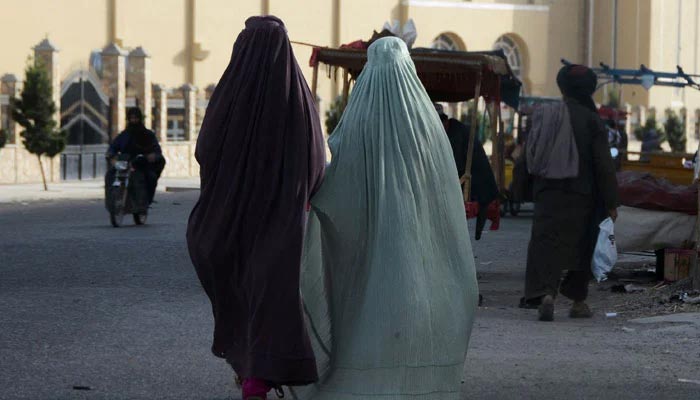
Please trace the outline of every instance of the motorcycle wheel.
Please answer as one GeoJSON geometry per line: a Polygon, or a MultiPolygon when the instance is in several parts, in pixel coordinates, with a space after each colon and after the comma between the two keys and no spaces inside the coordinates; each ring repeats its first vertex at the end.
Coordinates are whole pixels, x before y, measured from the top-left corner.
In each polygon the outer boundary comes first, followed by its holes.
{"type": "Polygon", "coordinates": [[[147,213],[139,213],[141,214],[136,213],[138,214],[133,214],[134,223],[137,225],[143,225],[146,223],[147,219],[147,213]]]}
{"type": "Polygon", "coordinates": [[[110,221],[112,226],[116,228],[122,226],[123,222],[124,214],[124,210],[123,197],[124,199],[123,190],[126,189],[122,186],[112,188],[112,200],[114,203],[113,212],[110,212],[110,221]]]}

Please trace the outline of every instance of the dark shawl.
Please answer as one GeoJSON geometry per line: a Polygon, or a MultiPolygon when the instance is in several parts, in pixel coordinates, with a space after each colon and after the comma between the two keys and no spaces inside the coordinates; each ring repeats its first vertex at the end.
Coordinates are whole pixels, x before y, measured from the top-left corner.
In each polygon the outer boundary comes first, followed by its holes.
{"type": "Polygon", "coordinates": [[[141,154],[146,155],[152,153],[161,154],[161,150],[156,136],[154,132],[146,128],[142,122],[137,124],[129,124],[125,131],[129,138],[126,148],[126,153],[133,155],[141,154]]]}
{"type": "Polygon", "coordinates": [[[201,195],[190,216],[187,233],[190,254],[203,287],[211,300],[215,322],[213,354],[227,359],[240,377],[254,377],[285,385],[307,384],[317,380],[316,364],[304,324],[299,285],[301,256],[307,204],[320,183],[325,165],[325,151],[319,117],[314,100],[295,58],[283,22],[274,17],[251,17],[235,43],[230,63],[216,87],[208,106],[196,147],[196,158],[201,168],[201,195]]]}

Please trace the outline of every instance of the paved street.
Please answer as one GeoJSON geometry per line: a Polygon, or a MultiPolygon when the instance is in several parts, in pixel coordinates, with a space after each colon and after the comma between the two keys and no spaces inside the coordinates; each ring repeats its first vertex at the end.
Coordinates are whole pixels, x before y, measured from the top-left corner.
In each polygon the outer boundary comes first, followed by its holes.
{"type": "MultiPolygon", "coordinates": [[[[187,256],[184,237],[186,219],[198,192],[161,193],[146,226],[112,229],[101,199],[58,200],[0,204],[0,399],[238,399],[229,368],[209,353],[212,324],[209,305],[187,256]]],[[[535,311],[518,309],[530,220],[527,216],[503,221],[501,232],[489,233],[475,247],[485,305],[479,311],[465,370],[465,399],[700,399],[700,317],[689,315],[674,323],[655,321],[631,322],[622,314],[613,319],[603,315],[614,307],[612,293],[591,289],[596,318],[585,321],[568,320],[566,304],[559,305],[554,323],[536,323],[535,311]]]]}

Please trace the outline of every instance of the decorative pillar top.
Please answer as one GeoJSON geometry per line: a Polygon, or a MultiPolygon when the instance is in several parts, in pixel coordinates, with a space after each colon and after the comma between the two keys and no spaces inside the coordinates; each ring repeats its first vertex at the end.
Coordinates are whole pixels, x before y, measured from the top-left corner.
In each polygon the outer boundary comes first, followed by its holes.
{"type": "Polygon", "coordinates": [[[18,79],[14,74],[8,73],[0,77],[0,81],[3,83],[10,84],[19,82],[18,81],[18,79]]]}
{"type": "Polygon", "coordinates": [[[36,51],[45,52],[58,52],[59,48],[54,45],[47,37],[34,47],[35,52],[36,51]]]}
{"type": "Polygon", "coordinates": [[[129,57],[134,57],[149,58],[151,57],[149,53],[141,46],[139,46],[131,51],[129,54],[129,57]]]}
{"type": "Polygon", "coordinates": [[[181,88],[184,92],[188,92],[197,91],[197,87],[191,84],[188,83],[183,85],[182,84],[181,88]]]}
{"type": "Polygon", "coordinates": [[[128,54],[120,48],[116,43],[112,43],[108,45],[102,50],[102,55],[105,56],[125,56],[128,54]]]}
{"type": "Polygon", "coordinates": [[[216,86],[215,84],[211,84],[206,87],[205,91],[207,98],[210,98],[213,94],[215,90],[216,86]]]}

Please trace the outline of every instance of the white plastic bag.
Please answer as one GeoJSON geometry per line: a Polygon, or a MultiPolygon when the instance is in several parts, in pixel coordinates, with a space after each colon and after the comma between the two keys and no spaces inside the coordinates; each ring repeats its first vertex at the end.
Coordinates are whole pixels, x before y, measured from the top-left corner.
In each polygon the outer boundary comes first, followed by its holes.
{"type": "Polygon", "coordinates": [[[592,271],[597,281],[600,282],[607,279],[607,275],[613,268],[617,260],[617,249],[615,241],[614,228],[614,221],[610,218],[606,218],[599,226],[600,230],[593,255],[592,264],[592,271]]]}

